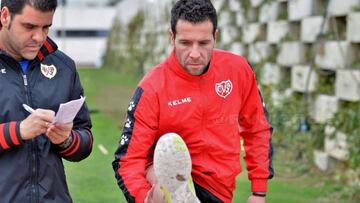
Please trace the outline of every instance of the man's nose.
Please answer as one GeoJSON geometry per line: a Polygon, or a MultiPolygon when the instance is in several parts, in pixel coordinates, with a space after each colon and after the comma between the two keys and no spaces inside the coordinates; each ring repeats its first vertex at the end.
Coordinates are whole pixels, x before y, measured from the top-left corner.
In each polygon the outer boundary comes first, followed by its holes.
{"type": "Polygon", "coordinates": [[[198,47],[193,47],[190,52],[190,57],[196,59],[200,57],[201,55],[198,47]]]}
{"type": "Polygon", "coordinates": [[[47,35],[45,31],[44,33],[41,29],[34,31],[32,37],[33,40],[37,42],[39,42],[39,43],[44,41],[47,35]]]}

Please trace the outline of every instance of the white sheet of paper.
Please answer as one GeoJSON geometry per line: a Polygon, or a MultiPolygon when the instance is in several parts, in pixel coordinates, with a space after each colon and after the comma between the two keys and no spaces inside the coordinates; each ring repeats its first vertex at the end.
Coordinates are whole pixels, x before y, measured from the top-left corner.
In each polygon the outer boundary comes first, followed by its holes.
{"type": "Polygon", "coordinates": [[[70,102],[60,104],[59,110],[58,111],[54,119],[53,123],[65,124],[66,123],[72,122],[75,117],[82,106],[85,100],[85,97],[81,97],[80,99],[69,101],[70,102]]]}

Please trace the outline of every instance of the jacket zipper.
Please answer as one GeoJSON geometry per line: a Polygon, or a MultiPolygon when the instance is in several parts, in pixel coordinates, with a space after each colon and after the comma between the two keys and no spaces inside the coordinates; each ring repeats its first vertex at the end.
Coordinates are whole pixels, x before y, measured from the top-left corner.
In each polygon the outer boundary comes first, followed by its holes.
{"type": "Polygon", "coordinates": [[[27,104],[30,105],[28,91],[28,86],[27,75],[26,74],[22,74],[23,81],[25,89],[26,101],[27,104]]]}
{"type": "MultiPolygon", "coordinates": [[[[37,177],[37,154],[36,145],[37,143],[35,139],[31,139],[30,147],[31,149],[31,160],[30,165],[31,169],[30,184],[31,202],[36,203],[38,202],[37,193],[36,181],[37,177]]],[[[22,74],[23,81],[25,90],[26,99],[26,103],[30,105],[30,97],[28,87],[28,83],[27,76],[26,74],[22,74]]]]}

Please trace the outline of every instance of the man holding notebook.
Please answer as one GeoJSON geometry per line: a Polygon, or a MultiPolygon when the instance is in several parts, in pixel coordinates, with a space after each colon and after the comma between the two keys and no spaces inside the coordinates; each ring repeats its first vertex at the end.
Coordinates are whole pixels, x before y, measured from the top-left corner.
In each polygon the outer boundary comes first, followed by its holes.
{"type": "Polygon", "coordinates": [[[55,114],[60,104],[80,98],[84,92],[73,60],[57,49],[56,44],[47,36],[57,5],[57,0],[2,0],[0,19],[1,24],[0,31],[0,162],[1,169],[0,182],[0,202],[16,202],[27,203],[32,202],[55,203],[67,203],[72,202],[67,186],[62,158],[77,162],[83,160],[91,153],[93,140],[91,130],[91,123],[87,107],[83,105],[74,119],[67,122],[54,122],[55,114]]]}

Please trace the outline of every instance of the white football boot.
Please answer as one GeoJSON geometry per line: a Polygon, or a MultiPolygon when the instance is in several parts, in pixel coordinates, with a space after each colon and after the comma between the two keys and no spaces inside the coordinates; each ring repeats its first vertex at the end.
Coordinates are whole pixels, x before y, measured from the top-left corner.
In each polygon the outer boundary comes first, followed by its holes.
{"type": "Polygon", "coordinates": [[[174,133],[168,133],[162,136],[161,136],[157,143],[154,154],[154,169],[155,175],[159,184],[160,184],[161,188],[164,193],[165,198],[168,203],[201,203],[198,199],[195,194],[195,190],[191,176],[192,165],[191,158],[189,152],[185,143],[180,136],[174,133]]]}

